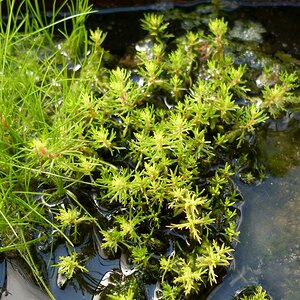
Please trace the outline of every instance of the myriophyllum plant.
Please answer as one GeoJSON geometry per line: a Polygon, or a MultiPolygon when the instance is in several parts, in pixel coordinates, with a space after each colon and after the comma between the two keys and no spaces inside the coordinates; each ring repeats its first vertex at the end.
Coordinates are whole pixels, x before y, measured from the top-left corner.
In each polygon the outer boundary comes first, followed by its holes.
{"type": "MultiPolygon", "coordinates": [[[[50,237],[72,249],[85,235],[82,228],[91,228],[98,238],[96,246],[112,258],[126,254],[128,261],[137,270],[128,277],[129,284],[117,283],[104,291],[109,299],[144,299],[139,285],[130,281],[138,282],[142,276],[146,283],[160,282],[158,289],[162,299],[187,299],[199,295],[222,279],[220,275],[230,265],[234,245],[240,233],[236,229],[238,218],[236,205],[241,198],[232,179],[238,171],[238,163],[247,161],[250,149],[255,147],[255,135],[268,119],[279,116],[287,105],[299,101],[291,91],[297,87],[297,75],[282,70],[275,86],[265,86],[255,97],[250,95],[246,67],[236,65],[228,50],[231,42],[226,38],[227,24],[223,19],[210,19],[206,35],[202,29],[189,31],[177,36],[170,32],[171,26],[161,14],[146,14],[141,23],[147,34],[145,41],[146,47],[138,47],[128,68],[118,62],[112,67],[112,56],[102,46],[106,34],[99,29],[87,31],[83,18],[91,11],[85,0],[83,4],[78,2],[73,8],[73,32],[65,31],[61,37],[54,36],[53,23],[42,28],[31,26],[33,21],[24,17],[26,31],[22,33],[11,12],[9,19],[10,26],[1,26],[0,42],[1,58],[0,120],[1,194],[0,208],[1,244],[2,253],[17,250],[31,267],[37,281],[52,295],[39,268],[33,261],[34,243],[44,244],[50,237]]],[[[55,266],[71,281],[76,272],[88,272],[75,251],[62,258],[55,266]]]]}

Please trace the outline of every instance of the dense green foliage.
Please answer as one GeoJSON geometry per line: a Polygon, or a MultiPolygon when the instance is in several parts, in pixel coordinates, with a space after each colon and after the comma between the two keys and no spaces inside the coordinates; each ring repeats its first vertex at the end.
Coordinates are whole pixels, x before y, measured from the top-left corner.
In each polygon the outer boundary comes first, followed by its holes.
{"type": "MultiPolygon", "coordinates": [[[[209,34],[199,31],[186,32],[183,36],[174,38],[168,31],[168,24],[161,15],[146,14],[141,26],[148,31],[148,36],[134,56],[131,68],[116,66],[110,68],[112,56],[101,47],[106,35],[99,29],[88,32],[84,25],[85,14],[90,10],[85,3],[72,10],[83,12],[73,19],[73,33],[65,33],[62,39],[54,35],[52,26],[45,27],[40,19],[25,19],[21,27],[11,15],[8,26],[2,26],[0,38],[1,62],[0,85],[1,141],[0,145],[1,197],[0,208],[1,252],[18,251],[31,267],[39,283],[46,285],[32,255],[34,243],[44,244],[53,237],[68,244],[69,249],[83,240],[87,228],[93,227],[100,240],[99,245],[111,258],[125,253],[136,270],[131,276],[135,281],[142,275],[149,284],[160,280],[162,299],[184,299],[207,289],[218,282],[219,277],[230,264],[233,244],[238,235],[236,224],[238,217],[236,205],[240,198],[232,179],[241,161],[247,160],[247,155],[254,142],[255,130],[269,118],[279,115],[286,104],[297,100],[290,91],[296,87],[297,76],[282,71],[275,86],[266,86],[255,99],[248,95],[247,82],[244,77],[247,67],[235,65],[230,55],[226,53],[227,42],[226,38],[227,24],[223,19],[212,19],[208,26],[209,34]],[[79,190],[90,190],[92,203],[82,196],[79,190]]],[[[77,261],[78,254],[70,249],[70,257],[62,257],[56,267],[70,279],[77,272],[88,270],[77,261]]],[[[141,289],[133,289],[139,284],[132,282],[128,289],[115,296],[115,289],[107,291],[109,299],[141,299],[141,289]]]]}

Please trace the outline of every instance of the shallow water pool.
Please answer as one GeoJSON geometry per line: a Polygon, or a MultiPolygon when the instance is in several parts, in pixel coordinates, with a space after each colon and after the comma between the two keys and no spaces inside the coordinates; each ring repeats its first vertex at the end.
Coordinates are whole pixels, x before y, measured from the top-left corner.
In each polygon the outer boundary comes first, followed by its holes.
{"type": "MultiPolygon", "coordinates": [[[[277,177],[271,176],[257,186],[250,186],[240,183],[238,184],[245,201],[242,210],[242,220],[240,228],[241,233],[236,251],[234,255],[235,260],[228,274],[221,285],[216,288],[209,298],[209,300],[230,300],[237,292],[250,285],[260,284],[267,290],[274,300],[295,300],[300,299],[300,178],[300,165],[290,168],[283,176],[277,177]]],[[[298,143],[294,143],[294,153],[290,154],[295,158],[300,158],[300,149],[298,143]]],[[[288,156],[288,152],[278,152],[278,161],[282,160],[288,156]]],[[[280,144],[280,137],[277,142],[280,144]]]]}

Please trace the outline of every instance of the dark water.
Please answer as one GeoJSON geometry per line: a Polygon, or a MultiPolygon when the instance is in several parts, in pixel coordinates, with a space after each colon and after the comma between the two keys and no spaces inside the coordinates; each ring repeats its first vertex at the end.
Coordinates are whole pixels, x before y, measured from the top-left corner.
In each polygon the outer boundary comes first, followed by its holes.
{"type": "Polygon", "coordinates": [[[244,197],[245,201],[243,209],[243,217],[240,229],[241,233],[240,238],[240,242],[234,255],[235,261],[229,273],[225,278],[223,283],[215,290],[209,298],[209,300],[229,300],[240,290],[247,286],[260,283],[270,294],[274,300],[295,300],[300,299],[300,166],[291,168],[284,177],[270,177],[258,186],[247,186],[240,183],[240,189],[244,197]]]}
{"type": "Polygon", "coordinates": [[[247,286],[261,284],[275,300],[300,300],[300,123],[298,117],[295,113],[290,123],[283,119],[275,123],[270,124],[269,130],[262,135],[259,142],[260,155],[266,166],[268,175],[267,179],[257,184],[247,185],[237,181],[238,186],[244,199],[242,209],[242,219],[240,229],[239,243],[234,254],[234,261],[222,284],[216,288],[208,299],[213,300],[231,300],[233,296],[247,286]]]}

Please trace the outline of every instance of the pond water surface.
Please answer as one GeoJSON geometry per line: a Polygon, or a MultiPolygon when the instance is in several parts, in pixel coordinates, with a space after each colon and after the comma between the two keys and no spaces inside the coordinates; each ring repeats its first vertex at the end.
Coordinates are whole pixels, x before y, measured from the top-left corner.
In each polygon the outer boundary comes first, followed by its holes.
{"type": "Polygon", "coordinates": [[[257,187],[250,187],[242,186],[241,189],[246,200],[241,228],[240,242],[234,255],[235,261],[233,268],[223,282],[209,298],[211,300],[231,300],[236,291],[240,290],[249,285],[260,283],[272,296],[274,300],[295,300],[300,299],[300,183],[300,167],[295,167],[283,178],[270,178],[257,187]]]}
{"type": "Polygon", "coordinates": [[[216,288],[208,300],[230,300],[237,292],[250,285],[261,284],[275,300],[295,300],[300,299],[300,165],[293,166],[293,163],[300,163],[300,137],[299,130],[291,134],[287,132],[282,132],[272,135],[272,143],[268,143],[269,147],[266,162],[277,160],[277,167],[270,164],[270,172],[282,172],[281,176],[270,176],[258,185],[249,185],[238,183],[239,188],[244,198],[242,213],[239,242],[234,255],[235,260],[230,271],[220,286],[216,288]],[[281,170],[277,169],[278,165],[282,167],[281,170]]]}

